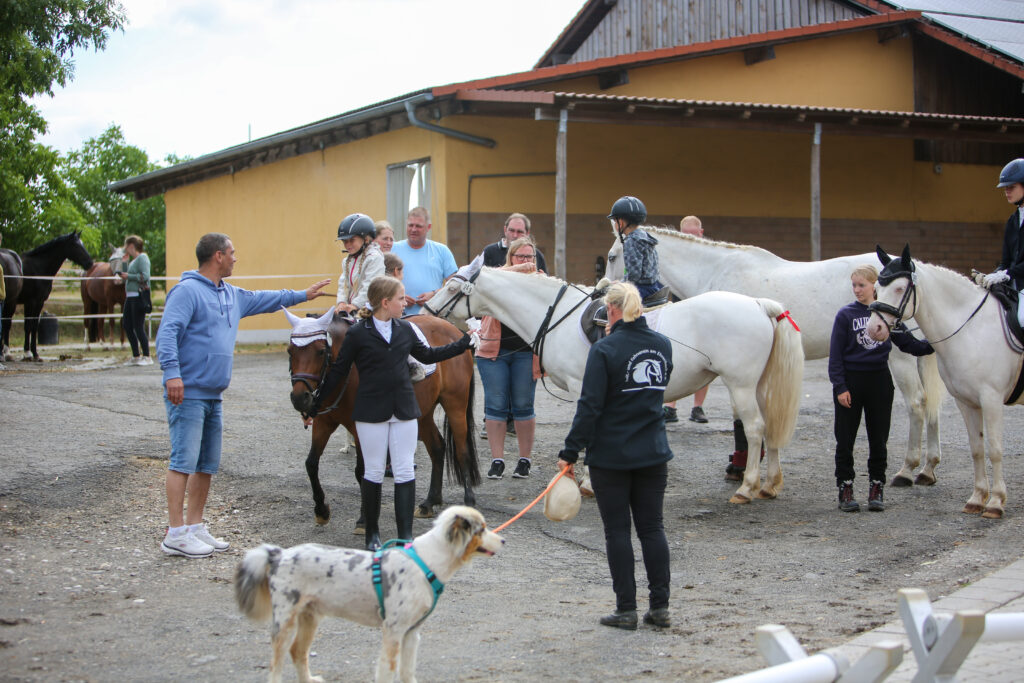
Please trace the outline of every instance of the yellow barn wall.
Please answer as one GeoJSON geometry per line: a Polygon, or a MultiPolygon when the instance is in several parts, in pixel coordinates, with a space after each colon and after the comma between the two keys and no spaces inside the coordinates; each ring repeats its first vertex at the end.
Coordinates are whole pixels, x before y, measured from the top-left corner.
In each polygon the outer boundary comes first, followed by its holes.
{"type": "MultiPolygon", "coordinates": [[[[357,211],[382,219],[386,212],[386,166],[428,156],[434,161],[434,213],[444,216],[444,175],[435,171],[444,166],[444,139],[417,128],[407,128],[251,169],[171,190],[165,194],[167,230],[167,273],[176,274],[196,267],[194,249],[200,235],[213,231],[223,232],[231,237],[239,259],[230,283],[250,289],[304,289],[324,274],[333,279],[328,291],[335,292],[343,253],[335,240],[337,225],[344,216],[357,211]],[[246,279],[244,275],[303,275],[284,279],[246,279]]],[[[250,317],[242,321],[240,339],[245,339],[247,330],[280,330],[285,325],[283,314],[250,317]]],[[[297,311],[324,311],[332,299],[325,298],[295,307],[297,311]]],[[[431,237],[443,241],[446,237],[443,223],[434,227],[431,237]]]]}
{"type": "Polygon", "coordinates": [[[596,75],[535,86],[530,89],[591,93],[619,96],[638,96],[721,101],[745,102],[909,111],[914,110],[912,41],[906,37],[879,44],[876,31],[866,31],[774,46],[775,58],[747,66],[742,51],[628,69],[629,84],[601,90],[596,75]]]}

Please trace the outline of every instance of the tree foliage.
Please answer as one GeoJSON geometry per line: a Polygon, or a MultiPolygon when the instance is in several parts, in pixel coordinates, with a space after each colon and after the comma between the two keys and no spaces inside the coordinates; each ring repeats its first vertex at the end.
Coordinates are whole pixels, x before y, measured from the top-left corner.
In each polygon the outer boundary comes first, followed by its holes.
{"type": "Polygon", "coordinates": [[[4,247],[22,251],[51,237],[75,229],[83,230],[83,239],[91,250],[100,247],[98,233],[89,226],[77,207],[62,176],[59,153],[36,142],[36,137],[46,131],[46,122],[29,100],[33,96],[53,93],[54,84],[64,86],[73,76],[73,54],[76,49],[104,49],[110,31],[122,29],[125,19],[124,9],[116,0],[0,0],[0,229],[4,233],[4,247]]]}
{"type": "Polygon", "coordinates": [[[142,237],[151,261],[154,275],[164,275],[165,263],[165,207],[162,195],[139,201],[130,196],[112,192],[107,188],[111,182],[142,174],[158,168],[141,148],[128,145],[119,126],[111,125],[104,133],[85,142],[80,150],[69,153],[63,165],[76,209],[97,232],[102,259],[112,248],[122,245],[125,237],[132,234],[142,237]]]}

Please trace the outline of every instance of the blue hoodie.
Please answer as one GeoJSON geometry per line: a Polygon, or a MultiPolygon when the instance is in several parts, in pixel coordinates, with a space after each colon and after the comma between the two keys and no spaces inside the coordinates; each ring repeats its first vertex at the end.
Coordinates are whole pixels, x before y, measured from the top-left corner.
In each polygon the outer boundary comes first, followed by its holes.
{"type": "Polygon", "coordinates": [[[249,291],[223,282],[218,286],[195,270],[183,272],[180,283],[171,289],[167,296],[163,315],[156,338],[158,359],[163,372],[164,386],[169,379],[181,378],[184,384],[184,399],[219,399],[230,382],[234,348],[240,317],[276,311],[282,306],[289,307],[306,300],[305,291],[282,290],[249,291]]]}

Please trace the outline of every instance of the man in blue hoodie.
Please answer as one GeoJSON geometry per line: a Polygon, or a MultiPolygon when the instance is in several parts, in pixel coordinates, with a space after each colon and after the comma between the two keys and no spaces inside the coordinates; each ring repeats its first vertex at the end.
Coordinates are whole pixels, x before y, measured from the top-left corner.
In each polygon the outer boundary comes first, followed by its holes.
{"type": "Polygon", "coordinates": [[[234,347],[240,317],[271,312],[323,295],[322,289],[331,281],[326,278],[305,290],[249,291],[226,283],[222,280],[231,275],[236,258],[231,240],[225,234],[209,233],[201,237],[196,247],[198,269],[184,272],[179,283],[168,294],[162,319],[156,338],[157,354],[162,370],[171,446],[170,463],[166,481],[169,518],[169,529],[160,547],[166,554],[195,558],[226,550],[229,544],[212,536],[202,520],[212,476],[218,470],[221,451],[222,420],[221,395],[230,383],[234,347]],[[189,498],[187,518],[183,515],[186,490],[189,498]]]}

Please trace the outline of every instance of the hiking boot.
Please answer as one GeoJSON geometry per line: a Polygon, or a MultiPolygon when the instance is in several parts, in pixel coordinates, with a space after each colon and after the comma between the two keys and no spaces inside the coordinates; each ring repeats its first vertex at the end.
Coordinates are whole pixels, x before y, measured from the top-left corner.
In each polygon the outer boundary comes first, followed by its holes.
{"type": "Polygon", "coordinates": [[[662,628],[666,628],[671,626],[671,622],[668,607],[650,609],[643,615],[643,623],[662,628]]]}
{"type": "Polygon", "coordinates": [[[490,468],[487,474],[487,478],[492,479],[501,479],[505,468],[505,464],[503,460],[492,460],[490,468]]]}
{"type": "Polygon", "coordinates": [[[883,497],[884,484],[880,481],[870,481],[868,507],[869,511],[884,511],[885,507],[883,497]]]}
{"type": "Polygon", "coordinates": [[[416,383],[421,381],[427,377],[424,368],[420,363],[410,360],[408,363],[410,374],[411,383],[416,383]]]}
{"type": "Polygon", "coordinates": [[[600,624],[606,626],[628,630],[637,630],[638,622],[636,610],[617,610],[611,614],[600,618],[600,624]]]}
{"type": "Polygon", "coordinates": [[[191,530],[195,538],[204,543],[210,546],[217,552],[222,552],[229,549],[229,543],[221,539],[215,538],[210,534],[206,524],[201,524],[191,530]]]}
{"type": "Polygon", "coordinates": [[[526,478],[530,476],[531,461],[525,458],[520,458],[512,475],[513,478],[526,478]]]}
{"type": "Polygon", "coordinates": [[[696,406],[692,408],[689,420],[698,423],[707,423],[708,420],[701,406],[696,406]]]}
{"type": "Polygon", "coordinates": [[[663,406],[663,418],[665,423],[674,423],[678,421],[677,409],[669,406],[663,406]]]}
{"type": "Polygon", "coordinates": [[[838,503],[838,507],[841,511],[848,512],[858,512],[860,509],[859,503],[854,499],[852,482],[844,482],[839,486],[838,503]]]}
{"type": "Polygon", "coordinates": [[[200,558],[207,557],[213,554],[214,548],[210,545],[200,540],[191,532],[187,531],[181,534],[172,536],[169,529],[161,545],[161,548],[165,554],[190,558],[200,558]]]}
{"type": "Polygon", "coordinates": [[[729,463],[726,469],[725,481],[742,481],[744,477],[745,469],[747,458],[747,450],[736,450],[729,457],[729,463]]]}

